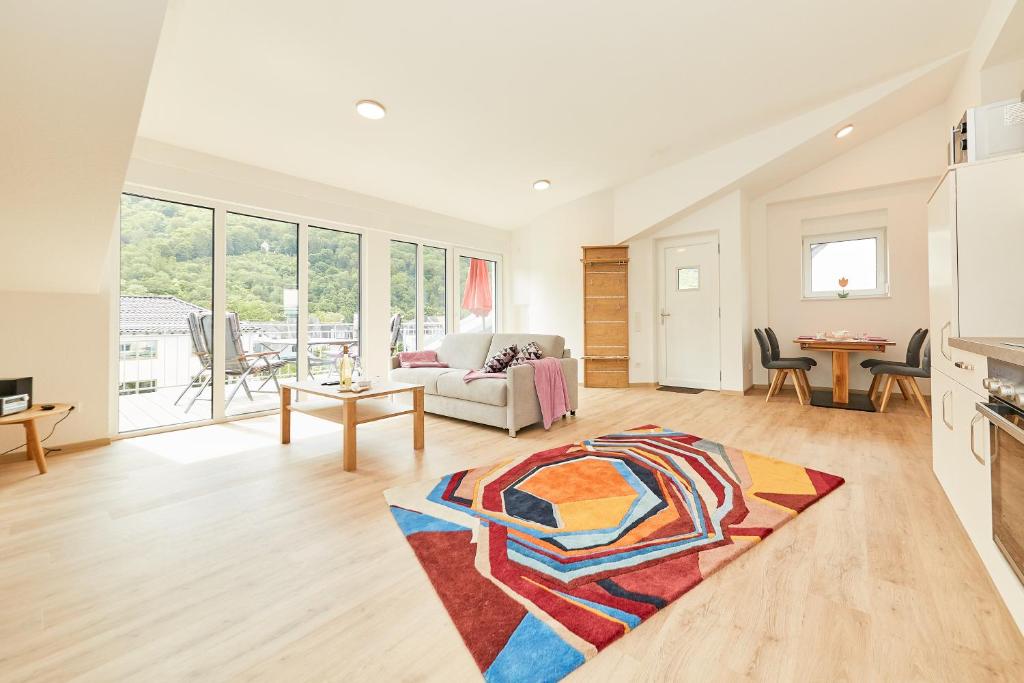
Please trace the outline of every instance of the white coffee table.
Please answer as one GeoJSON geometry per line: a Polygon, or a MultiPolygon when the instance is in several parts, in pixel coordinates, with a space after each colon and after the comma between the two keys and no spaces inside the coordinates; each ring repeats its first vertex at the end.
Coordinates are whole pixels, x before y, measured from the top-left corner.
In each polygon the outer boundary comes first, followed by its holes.
{"type": "Polygon", "coordinates": [[[355,471],[357,462],[356,425],[408,414],[413,414],[413,446],[416,451],[424,448],[424,385],[387,381],[375,382],[372,388],[362,392],[340,391],[338,386],[324,386],[315,381],[295,382],[280,382],[281,406],[281,444],[289,444],[291,439],[291,413],[298,412],[344,425],[343,465],[344,471],[355,471]],[[389,398],[400,393],[412,393],[413,403],[411,408],[394,402],[389,398]],[[315,395],[317,399],[292,402],[293,392],[315,395]]]}

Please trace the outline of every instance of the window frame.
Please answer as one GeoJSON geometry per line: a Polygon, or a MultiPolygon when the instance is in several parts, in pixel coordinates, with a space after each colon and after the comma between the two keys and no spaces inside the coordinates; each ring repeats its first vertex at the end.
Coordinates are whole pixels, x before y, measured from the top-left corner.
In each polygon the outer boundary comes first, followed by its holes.
{"type": "Polygon", "coordinates": [[[869,290],[847,290],[849,299],[860,298],[887,298],[891,296],[890,289],[888,245],[886,226],[803,235],[801,246],[802,280],[802,300],[836,299],[840,289],[838,285],[833,289],[815,292],[812,288],[812,269],[811,246],[816,245],[876,238],[875,258],[876,262],[876,288],[869,290]]]}
{"type": "MultiPolygon", "coordinates": [[[[222,317],[226,311],[225,258],[227,251],[225,221],[228,212],[289,223],[298,223],[299,320],[298,339],[301,347],[308,341],[308,235],[311,227],[360,235],[359,322],[360,356],[368,363],[374,363],[372,373],[384,372],[379,349],[374,345],[378,338],[375,307],[380,304],[378,295],[387,290],[377,287],[379,274],[369,270],[377,267],[382,249],[390,239],[446,249],[446,335],[458,332],[458,313],[461,288],[456,275],[459,255],[474,256],[494,261],[497,267],[495,289],[496,331],[502,331],[504,252],[479,250],[456,241],[432,239],[404,232],[396,227],[366,224],[360,221],[325,217],[321,212],[289,209],[273,209],[237,198],[229,198],[179,187],[153,185],[130,179],[122,185],[121,194],[206,209],[213,213],[213,236],[212,311],[215,317],[222,317]]],[[[215,326],[213,331],[214,351],[212,391],[214,399],[210,416],[187,422],[123,431],[119,428],[118,344],[110,344],[108,354],[112,364],[108,379],[108,429],[115,439],[173,431],[279,413],[277,408],[241,415],[225,414],[224,326],[215,326]]],[[[109,272],[111,319],[109,329],[113,340],[119,337],[119,317],[118,312],[120,267],[109,272]]],[[[304,377],[308,366],[305,354],[298,354],[298,373],[304,377]]],[[[417,339],[423,339],[421,317],[418,313],[417,339]]],[[[422,291],[417,291],[418,302],[422,300],[422,291]]],[[[418,271],[423,257],[418,257],[418,271]]],[[[418,288],[423,279],[418,275],[418,288]]]]}

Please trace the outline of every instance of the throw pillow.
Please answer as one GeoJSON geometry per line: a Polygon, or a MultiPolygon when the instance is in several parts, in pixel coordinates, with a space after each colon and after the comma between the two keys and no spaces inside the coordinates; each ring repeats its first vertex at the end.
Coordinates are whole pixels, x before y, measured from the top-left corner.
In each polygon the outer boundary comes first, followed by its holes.
{"type": "Polygon", "coordinates": [[[523,365],[529,360],[538,360],[544,356],[539,346],[536,342],[531,341],[519,350],[515,357],[509,365],[514,366],[523,365]]]}
{"type": "Polygon", "coordinates": [[[413,367],[412,363],[438,363],[436,351],[407,351],[398,353],[399,364],[404,368],[413,367]]]}
{"type": "Polygon", "coordinates": [[[487,359],[482,369],[483,372],[492,373],[502,372],[507,369],[515,358],[518,352],[518,347],[514,344],[497,352],[487,359]]]}

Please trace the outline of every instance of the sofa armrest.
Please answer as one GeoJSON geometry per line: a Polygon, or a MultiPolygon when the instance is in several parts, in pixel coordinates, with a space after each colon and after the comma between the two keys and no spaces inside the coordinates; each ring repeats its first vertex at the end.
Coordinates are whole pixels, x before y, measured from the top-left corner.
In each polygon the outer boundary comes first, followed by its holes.
{"type": "Polygon", "coordinates": [[[400,367],[400,363],[399,359],[397,355],[390,357],[390,369],[395,369],[400,367]]]}
{"type": "Polygon", "coordinates": [[[572,358],[571,349],[568,348],[564,348],[561,358],[572,358]]]}
{"type": "Polygon", "coordinates": [[[578,360],[570,357],[563,357],[560,361],[565,378],[570,399],[571,410],[575,412],[578,408],[579,381],[578,376],[578,360]]]}

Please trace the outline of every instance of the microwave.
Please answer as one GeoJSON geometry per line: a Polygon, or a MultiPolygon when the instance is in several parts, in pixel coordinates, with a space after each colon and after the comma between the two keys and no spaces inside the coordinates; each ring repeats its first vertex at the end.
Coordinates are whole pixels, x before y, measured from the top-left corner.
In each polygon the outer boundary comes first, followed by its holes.
{"type": "Polygon", "coordinates": [[[1024,100],[1008,100],[972,108],[967,110],[960,121],[951,131],[949,164],[968,163],[1020,152],[1024,152],[1024,100]]]}

